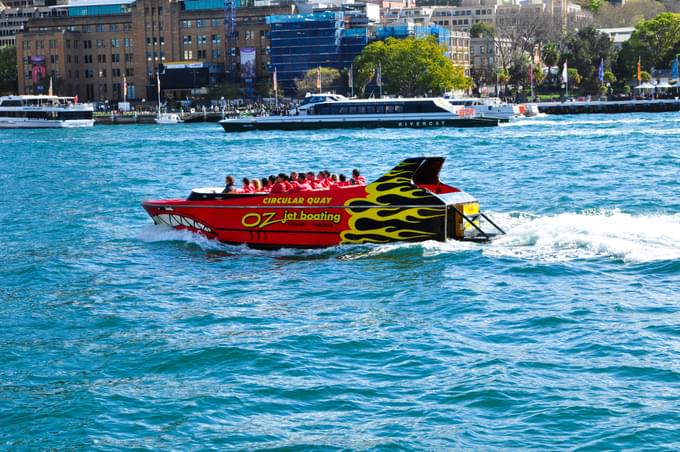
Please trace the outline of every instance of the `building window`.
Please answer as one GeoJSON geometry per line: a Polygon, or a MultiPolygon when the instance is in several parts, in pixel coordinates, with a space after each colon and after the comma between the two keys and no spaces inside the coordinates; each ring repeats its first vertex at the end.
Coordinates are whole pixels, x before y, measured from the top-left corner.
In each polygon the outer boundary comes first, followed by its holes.
{"type": "Polygon", "coordinates": [[[216,27],[221,27],[224,20],[220,19],[213,18],[212,20],[211,18],[211,27],[215,28],[216,27]]]}
{"type": "Polygon", "coordinates": [[[98,39],[96,41],[96,47],[99,48],[105,48],[105,44],[104,40],[98,39]]]}
{"type": "Polygon", "coordinates": [[[166,43],[165,42],[164,38],[162,35],[159,39],[161,47],[162,46],[166,43]]]}
{"type": "Polygon", "coordinates": [[[211,36],[212,44],[220,44],[221,42],[221,35],[219,34],[214,34],[212,35],[211,36]]]}
{"type": "Polygon", "coordinates": [[[106,77],[107,76],[107,72],[106,69],[100,69],[98,74],[100,78],[106,77]]]}
{"type": "Polygon", "coordinates": [[[87,64],[92,64],[93,60],[92,55],[84,55],[84,63],[87,64]]]}
{"type": "Polygon", "coordinates": [[[30,49],[31,47],[31,41],[25,40],[23,43],[23,48],[26,49],[30,49]]]}
{"type": "Polygon", "coordinates": [[[183,20],[181,23],[181,28],[192,28],[192,21],[190,20],[183,20]]]}
{"type": "Polygon", "coordinates": [[[125,53],[125,57],[124,58],[125,62],[129,63],[133,62],[133,54],[131,53],[125,53]]]}
{"type": "Polygon", "coordinates": [[[127,24],[127,23],[123,25],[123,31],[127,33],[128,32],[130,32],[131,28],[130,24],[127,24]]]}
{"type": "Polygon", "coordinates": [[[212,58],[213,60],[217,60],[219,59],[221,55],[221,51],[218,49],[213,49],[212,52],[212,58]]]}
{"type": "Polygon", "coordinates": [[[82,31],[85,32],[90,32],[91,30],[91,26],[89,25],[83,25],[82,27],[82,31]]]}
{"type": "Polygon", "coordinates": [[[184,53],[184,60],[192,60],[193,58],[193,52],[190,50],[185,50],[184,53]]]}
{"type": "Polygon", "coordinates": [[[132,46],[132,39],[130,38],[124,38],[124,47],[127,48],[131,48],[132,46]]]}
{"type": "Polygon", "coordinates": [[[57,65],[59,62],[59,56],[57,55],[50,55],[50,63],[53,65],[57,65]]]}
{"type": "Polygon", "coordinates": [[[120,55],[116,53],[111,55],[111,62],[114,63],[119,63],[120,61],[120,55]]]}
{"type": "Polygon", "coordinates": [[[117,32],[118,30],[117,24],[110,24],[109,27],[110,32],[117,32]]]}
{"type": "Polygon", "coordinates": [[[42,40],[38,40],[37,42],[36,40],[36,49],[44,49],[44,42],[42,40]]]}
{"type": "Polygon", "coordinates": [[[207,56],[207,51],[205,50],[198,50],[197,53],[197,57],[200,59],[205,59],[207,56]]]}
{"type": "Polygon", "coordinates": [[[196,22],[196,28],[204,28],[205,26],[205,21],[202,19],[197,19],[196,22]]]}
{"type": "Polygon", "coordinates": [[[104,32],[104,25],[102,24],[96,24],[95,28],[96,32],[104,32]]]}
{"type": "Polygon", "coordinates": [[[183,38],[183,43],[184,45],[188,45],[192,43],[192,36],[190,35],[184,35],[183,38]]]}
{"type": "Polygon", "coordinates": [[[85,69],[84,72],[84,77],[87,78],[93,78],[94,76],[94,71],[91,69],[85,69]]]}
{"type": "Polygon", "coordinates": [[[98,63],[106,63],[106,55],[104,54],[99,54],[98,53],[97,58],[98,63]]]}
{"type": "Polygon", "coordinates": [[[112,77],[120,77],[121,73],[120,68],[113,68],[111,73],[112,77]]]}
{"type": "Polygon", "coordinates": [[[120,46],[119,39],[111,39],[111,48],[119,48],[120,46]]]}
{"type": "Polygon", "coordinates": [[[134,76],[134,68],[126,68],[125,71],[125,75],[128,77],[130,77],[134,76]]]}
{"type": "Polygon", "coordinates": [[[197,38],[197,44],[200,45],[205,45],[207,42],[206,35],[198,35],[197,38]]]}

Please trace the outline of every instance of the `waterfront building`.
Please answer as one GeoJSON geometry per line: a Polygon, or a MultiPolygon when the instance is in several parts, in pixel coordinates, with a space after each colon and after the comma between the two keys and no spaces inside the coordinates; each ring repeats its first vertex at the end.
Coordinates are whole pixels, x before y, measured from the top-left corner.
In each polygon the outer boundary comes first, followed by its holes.
{"type": "Polygon", "coordinates": [[[45,92],[50,75],[59,94],[78,95],[80,99],[90,101],[156,100],[156,73],[161,72],[162,85],[175,92],[176,96],[199,92],[206,85],[227,80],[241,80],[252,86],[269,80],[268,65],[269,61],[266,16],[290,10],[290,6],[241,7],[237,0],[233,33],[226,33],[224,0],[77,0],[53,8],[62,12],[58,16],[30,20],[17,36],[17,58],[19,91],[24,94],[45,92]]]}

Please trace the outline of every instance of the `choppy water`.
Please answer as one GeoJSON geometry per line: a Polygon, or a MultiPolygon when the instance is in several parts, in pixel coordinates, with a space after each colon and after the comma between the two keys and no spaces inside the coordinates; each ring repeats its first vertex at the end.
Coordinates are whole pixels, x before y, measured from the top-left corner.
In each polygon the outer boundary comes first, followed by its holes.
{"type": "Polygon", "coordinates": [[[215,124],[167,126],[97,126],[90,130],[0,131],[1,242],[0,256],[0,449],[247,449],[270,448],[377,449],[680,449],[680,117],[677,113],[636,115],[543,117],[492,129],[368,130],[226,134],[215,124]],[[140,205],[142,199],[185,196],[193,186],[219,185],[227,172],[238,176],[323,168],[347,172],[356,166],[372,180],[404,158],[423,154],[448,156],[441,178],[472,193],[509,234],[492,244],[431,243],[266,252],[218,244],[191,235],[153,226],[140,205]]]}

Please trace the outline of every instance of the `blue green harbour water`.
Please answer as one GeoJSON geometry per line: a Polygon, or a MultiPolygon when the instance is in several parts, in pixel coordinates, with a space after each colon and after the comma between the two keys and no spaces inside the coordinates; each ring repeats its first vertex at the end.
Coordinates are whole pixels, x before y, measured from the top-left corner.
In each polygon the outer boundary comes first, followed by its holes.
{"type": "Polygon", "coordinates": [[[0,130],[1,243],[0,259],[0,450],[99,450],[310,449],[337,450],[680,449],[680,114],[550,116],[490,129],[350,130],[225,134],[217,124],[97,126],[88,130],[0,130]],[[325,250],[258,251],[215,243],[190,234],[154,226],[139,204],[144,199],[185,197],[193,187],[220,185],[227,173],[240,177],[310,169],[348,173],[355,166],[371,181],[407,156],[446,155],[442,179],[473,194],[508,234],[491,244],[435,243],[337,247],[325,250]]]}

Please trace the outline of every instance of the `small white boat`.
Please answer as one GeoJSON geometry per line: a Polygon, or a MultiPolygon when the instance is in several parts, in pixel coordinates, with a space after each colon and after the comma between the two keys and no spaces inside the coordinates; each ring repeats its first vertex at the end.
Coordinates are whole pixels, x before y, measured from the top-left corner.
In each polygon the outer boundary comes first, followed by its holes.
{"type": "Polygon", "coordinates": [[[182,123],[183,121],[181,114],[176,112],[164,112],[162,107],[161,100],[161,88],[160,75],[157,71],[157,86],[158,104],[157,115],[154,120],[156,124],[175,124],[182,123]]]}
{"type": "Polygon", "coordinates": [[[449,93],[443,95],[452,105],[465,107],[474,109],[475,113],[481,117],[494,118],[504,122],[519,118],[523,115],[524,106],[505,102],[496,97],[488,97],[478,98],[472,97],[468,98],[452,97],[449,93]]]}
{"type": "Polygon", "coordinates": [[[154,120],[156,124],[175,124],[182,123],[183,121],[180,113],[170,112],[159,112],[154,120]]]}

